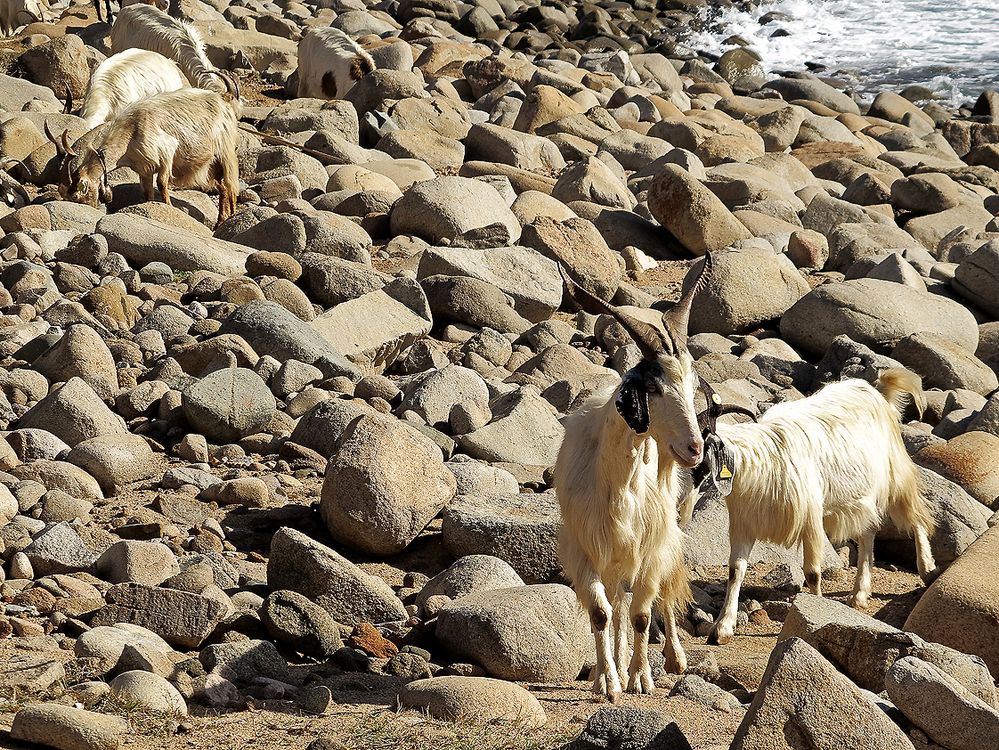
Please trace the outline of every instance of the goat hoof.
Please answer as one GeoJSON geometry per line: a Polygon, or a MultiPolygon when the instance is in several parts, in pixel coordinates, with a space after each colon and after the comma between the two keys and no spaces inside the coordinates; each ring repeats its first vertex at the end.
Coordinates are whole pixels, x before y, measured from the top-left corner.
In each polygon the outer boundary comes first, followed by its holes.
{"type": "Polygon", "coordinates": [[[648,669],[631,676],[628,683],[628,691],[629,693],[650,695],[654,693],[655,687],[654,682],[652,678],[651,669],[648,669]]]}
{"type": "Polygon", "coordinates": [[[942,571],[939,567],[935,567],[934,569],[926,572],[920,576],[921,580],[925,586],[931,585],[940,575],[942,571]]]}
{"type": "Polygon", "coordinates": [[[863,610],[867,609],[869,602],[869,598],[867,594],[858,593],[850,596],[848,600],[849,605],[854,608],[859,610],[863,610]]]}
{"type": "Polygon", "coordinates": [[[727,644],[733,639],[734,633],[727,630],[728,629],[723,630],[718,628],[714,628],[709,633],[707,639],[707,644],[718,646],[727,644]]]}

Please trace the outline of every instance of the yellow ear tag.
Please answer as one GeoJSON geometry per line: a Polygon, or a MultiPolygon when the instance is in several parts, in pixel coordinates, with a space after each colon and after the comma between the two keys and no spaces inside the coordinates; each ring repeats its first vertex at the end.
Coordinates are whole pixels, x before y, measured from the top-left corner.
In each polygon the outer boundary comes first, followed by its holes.
{"type": "Polygon", "coordinates": [[[732,477],[732,474],[728,467],[723,465],[719,472],[719,479],[727,479],[732,477]]]}

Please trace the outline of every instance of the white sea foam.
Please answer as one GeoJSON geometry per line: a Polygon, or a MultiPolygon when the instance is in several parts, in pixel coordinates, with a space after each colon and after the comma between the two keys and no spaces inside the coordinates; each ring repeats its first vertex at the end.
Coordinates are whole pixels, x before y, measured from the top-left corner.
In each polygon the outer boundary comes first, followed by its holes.
{"type": "Polygon", "coordinates": [[[710,31],[694,34],[685,41],[693,48],[721,54],[732,46],[721,44],[728,35],[737,34],[748,40],[752,48],[761,55],[766,73],[803,69],[806,62],[822,63],[831,71],[841,70],[856,74],[856,90],[869,97],[881,90],[898,90],[910,84],[924,85],[955,106],[975,97],[985,88],[999,86],[999,3],[995,0],[774,0],[750,12],[728,9],[719,13],[710,31]],[[758,20],[769,11],[780,11],[792,18],[761,25],[758,20]],[[786,30],[790,36],[771,37],[778,28],[786,30]]]}

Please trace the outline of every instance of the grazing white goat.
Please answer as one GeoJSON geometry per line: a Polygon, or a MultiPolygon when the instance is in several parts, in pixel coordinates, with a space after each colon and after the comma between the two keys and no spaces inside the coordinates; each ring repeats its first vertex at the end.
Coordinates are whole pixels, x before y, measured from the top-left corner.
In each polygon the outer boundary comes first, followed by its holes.
{"type": "Polygon", "coordinates": [[[46,20],[46,11],[49,10],[47,0],[0,0],[0,27],[5,37],[11,36],[16,29],[34,22],[42,22],[46,20]]]}
{"type": "Polygon", "coordinates": [[[585,311],[610,313],[631,334],[644,358],[626,374],[615,391],[593,397],[565,421],[565,436],[555,464],[555,483],[563,520],[559,541],[560,562],[590,620],[596,643],[593,691],[616,701],[626,678],[628,691],[648,694],[655,688],[647,655],[653,604],[658,605],[664,614],[666,642],[664,649],[667,669],[681,674],[686,668],[686,659],[676,631],[675,612],[688,604],[690,592],[677,519],[677,501],[682,491],[679,467],[694,467],[701,459],[703,443],[696,419],[694,392],[697,380],[685,341],[691,301],[708,277],[712,264],[709,255],[698,275],[676,305],[663,316],[665,335],[656,327],[636,319],[585,292],[566,277],[568,291],[585,311]],[[628,623],[634,628],[634,651],[628,663],[628,623]],[[632,594],[630,608],[625,602],[628,587],[632,594]]]}
{"type": "MultiPolygon", "coordinates": [[[[728,585],[722,612],[709,637],[710,643],[727,643],[734,634],[739,593],[752,549],[758,539],[789,547],[802,543],[806,584],[812,594],[821,595],[820,567],[826,535],[834,544],[854,539],[858,545],[858,569],[850,602],[857,608],[865,607],[870,597],[874,537],[888,515],[901,530],[914,534],[919,575],[928,582],[936,573],[928,538],[934,525],[920,490],[919,475],[902,442],[899,411],[907,393],[921,411],[926,407],[918,375],[897,368],[881,371],[875,387],[863,380],[852,379],[830,384],[808,398],[774,405],[756,423],[714,424],[714,415],[709,420],[719,444],[708,446],[705,462],[722,481],[729,518],[730,553],[728,585]]],[[[709,412],[717,407],[709,395],[709,412]]]]}
{"type": "Polygon", "coordinates": [[[303,35],[298,46],[299,70],[298,97],[334,99],[341,98],[364,76],[376,69],[372,57],[344,32],[334,27],[312,28],[303,35]]]}
{"type": "MultiPolygon", "coordinates": [[[[89,128],[93,128],[113,118],[129,105],[160,93],[170,92],[189,87],[190,83],[176,63],[156,52],[140,49],[130,49],[110,56],[98,65],[90,79],[80,114],[89,128]]],[[[72,99],[67,95],[67,110],[72,108],[72,99]]]]}
{"type": "Polygon", "coordinates": [[[115,168],[128,166],[138,174],[147,200],[155,200],[154,176],[164,202],[171,206],[170,192],[171,184],[180,188],[217,189],[219,194],[219,224],[235,211],[238,189],[238,123],[233,105],[217,93],[193,88],[156,95],[127,107],[113,120],[83,136],[87,143],[78,154],[69,143],[67,131],[58,141],[46,128],[46,133],[63,158],[60,174],[60,194],[65,199],[94,206],[112,199],[107,173],[115,168]]]}
{"type": "Polygon", "coordinates": [[[220,92],[226,90],[220,85],[217,72],[207,58],[200,34],[191,26],[171,17],[159,9],[150,5],[138,4],[123,8],[114,22],[110,34],[112,52],[118,53],[130,48],[139,48],[157,52],[177,63],[193,86],[220,92]]]}
{"type": "MultiPolygon", "coordinates": [[[[119,8],[123,8],[130,5],[139,4],[144,4],[154,6],[165,12],[169,11],[170,0],[119,0],[119,8]]],[[[106,11],[104,20],[101,17],[101,7],[100,0],[93,0],[97,16],[97,21],[102,22],[113,23],[114,19],[111,7],[111,0],[104,0],[105,9],[106,11]]]]}

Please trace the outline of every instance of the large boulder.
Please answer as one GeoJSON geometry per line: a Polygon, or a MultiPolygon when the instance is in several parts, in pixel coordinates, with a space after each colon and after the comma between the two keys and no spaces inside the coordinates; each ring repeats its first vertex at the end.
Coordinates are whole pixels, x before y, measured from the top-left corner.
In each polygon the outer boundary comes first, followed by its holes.
{"type": "Polygon", "coordinates": [[[442,526],[443,541],[449,552],[459,558],[469,555],[490,555],[506,562],[530,584],[550,581],[560,571],[557,547],[561,517],[557,501],[551,493],[515,495],[462,495],[444,510],[442,526]]]}
{"type": "Polygon", "coordinates": [[[755,250],[733,250],[717,253],[713,258],[713,269],[710,282],[705,289],[695,296],[690,315],[690,334],[712,332],[728,335],[752,330],[767,322],[779,319],[789,308],[811,290],[808,284],[786,256],[755,250]]]}
{"type": "Polygon", "coordinates": [[[397,553],[410,544],[455,495],[456,483],[454,476],[444,465],[440,449],[428,438],[393,418],[360,417],[348,431],[328,464],[319,509],[332,537],[339,542],[371,554],[386,556],[397,553]]]}
{"type": "Polygon", "coordinates": [[[535,697],[521,686],[501,680],[479,677],[444,676],[439,678],[417,680],[406,685],[400,693],[399,702],[402,707],[422,711],[439,720],[448,721],[458,721],[474,715],[478,721],[493,723],[509,722],[526,727],[540,727],[548,721],[545,711],[535,697]]]}
{"type": "Polygon", "coordinates": [[[999,381],[995,372],[987,366],[972,353],[941,334],[926,332],[917,332],[901,340],[892,352],[891,356],[922,376],[926,387],[939,388],[943,390],[960,389],[971,390],[986,396],[999,388],[999,381]]]}
{"type": "Polygon", "coordinates": [[[999,525],[988,530],[957,559],[929,588],[914,607],[905,624],[905,629],[932,641],[982,657],[992,673],[999,674],[999,525]]]}
{"type": "Polygon", "coordinates": [[[343,353],[348,360],[364,371],[380,372],[395,362],[401,353],[429,332],[432,324],[430,309],[426,297],[419,284],[410,279],[401,278],[391,282],[383,287],[337,305],[330,310],[311,321],[310,325],[335,350],[343,353]]]}
{"type": "Polygon", "coordinates": [[[94,328],[83,324],[78,324],[70,327],[62,338],[47,351],[33,362],[33,368],[53,382],[65,382],[76,376],[82,379],[104,400],[116,397],[119,388],[114,358],[104,341],[94,328]]]}
{"type": "Polygon", "coordinates": [[[97,480],[103,492],[109,495],[117,494],[130,484],[153,477],[162,469],[162,459],[154,454],[146,440],[137,435],[126,434],[124,435],[95,437],[77,444],[66,457],[67,461],[85,470],[97,480]]]}
{"type": "Polygon", "coordinates": [[[779,78],[765,84],[764,88],[776,90],[787,101],[805,100],[817,103],[842,113],[859,114],[859,105],[847,94],[814,77],[779,78]]]}
{"type": "Polygon", "coordinates": [[[240,336],[258,352],[265,353],[279,360],[294,359],[317,366],[328,378],[343,374],[356,380],[361,378],[361,372],[318,332],[308,324],[277,303],[266,301],[252,301],[241,306],[223,322],[220,334],[234,334],[240,336]]]}
{"type": "Polygon", "coordinates": [[[623,268],[618,255],[612,252],[594,225],[585,219],[572,218],[561,222],[547,216],[540,216],[524,228],[522,239],[523,244],[536,250],[545,256],[563,265],[571,272],[573,279],[591,294],[608,301],[612,299],[620,284],[623,268]]]}
{"type": "Polygon", "coordinates": [[[218,443],[230,443],[260,431],[266,426],[274,414],[276,402],[268,387],[254,371],[243,368],[228,368],[214,371],[184,390],[182,402],[185,416],[195,431],[218,443]]]}
{"type": "Polygon", "coordinates": [[[174,270],[187,271],[204,270],[228,276],[240,276],[246,273],[246,260],[252,252],[251,248],[211,237],[195,236],[181,229],[136,214],[113,213],[98,221],[97,232],[107,239],[109,251],[118,253],[139,266],[154,262],[163,262],[174,270]]]}
{"type": "Polygon", "coordinates": [[[562,585],[549,584],[472,593],[445,606],[438,614],[436,636],[443,646],[456,656],[469,659],[481,665],[492,675],[502,679],[533,682],[571,682],[577,678],[583,666],[590,637],[588,620],[578,603],[572,590],[562,585]]]}
{"type": "Polygon", "coordinates": [[[364,622],[383,622],[407,619],[406,610],[389,585],[378,577],[368,574],[334,551],[294,529],[283,527],[273,535],[267,569],[268,585],[273,589],[288,589],[304,595],[327,611],[335,621],[351,626],[364,622]]]}
{"type": "Polygon", "coordinates": [[[16,712],[10,731],[11,739],[57,750],[118,750],[130,732],[129,723],[123,718],[89,711],[78,708],[52,703],[42,704],[36,703],[25,706],[16,712]]]}
{"type": "Polygon", "coordinates": [[[433,247],[424,251],[420,258],[418,273],[420,279],[438,275],[471,277],[494,285],[512,298],[516,312],[530,321],[537,322],[549,319],[561,304],[563,284],[556,263],[531,248],[518,246],[483,249],[445,247],[433,247]]]}
{"type": "Polygon", "coordinates": [[[171,645],[188,649],[197,648],[213,632],[215,628],[230,611],[216,599],[189,592],[156,587],[135,583],[124,583],[112,587],[105,596],[107,604],[95,614],[91,622],[92,626],[106,626],[126,623],[140,626],[154,632],[171,645]]]}
{"type": "Polygon", "coordinates": [[[968,691],[965,687],[934,665],[912,656],[897,660],[887,674],[886,688],[889,699],[913,724],[921,729],[932,741],[949,750],[991,750],[999,740],[999,711],[968,691]]]}
{"type": "Polygon", "coordinates": [[[999,437],[981,431],[972,431],[959,435],[944,443],[938,443],[925,447],[914,456],[914,460],[921,465],[936,472],[964,488],[969,494],[984,505],[994,510],[999,509],[999,473],[996,469],[999,458],[999,437]]]}
{"type": "Polygon", "coordinates": [[[975,351],[978,343],[978,327],[973,315],[961,305],[943,297],[914,289],[904,285],[875,279],[863,278],[819,286],[803,297],[784,314],[780,327],[782,335],[789,343],[819,355],[823,354],[836,336],[845,334],[855,341],[874,347],[893,347],[906,337],[916,332],[931,332],[942,336],[970,352],[975,351]]]}
{"type": "Polygon", "coordinates": [[[73,377],[62,386],[45,396],[22,416],[18,423],[18,428],[35,428],[46,430],[61,439],[71,447],[95,437],[112,437],[124,435],[127,431],[122,419],[114,414],[87,383],[79,377],[73,377]]]}
{"type": "Polygon", "coordinates": [[[399,413],[411,411],[423,418],[430,426],[440,429],[447,429],[453,410],[458,406],[488,414],[489,390],[480,376],[473,370],[455,365],[448,365],[438,370],[434,370],[416,379],[406,392],[404,400],[398,409],[399,413]]]}
{"type": "Polygon", "coordinates": [[[445,176],[417,183],[407,191],[393,206],[390,217],[392,235],[415,234],[434,244],[445,239],[451,242],[459,239],[495,247],[512,244],[520,238],[521,226],[500,194],[488,183],[475,179],[453,176],[445,176]]]}
{"type": "MultiPolygon", "coordinates": [[[[987,523],[992,511],[974,499],[958,485],[933,471],[920,466],[921,492],[935,525],[934,531],[930,538],[931,550],[937,566],[945,567],[958,558],[988,527],[987,523]]],[[[915,547],[911,534],[901,531],[889,519],[877,534],[877,550],[879,556],[887,556],[912,566],[915,559],[915,547]]]]}
{"type": "Polygon", "coordinates": [[[981,659],[940,644],[927,642],[917,635],[905,632],[834,600],[801,593],[794,598],[778,638],[779,642],[796,637],[801,638],[815,648],[862,688],[877,693],[884,691],[889,668],[900,658],[914,656],[933,664],[989,705],[996,706],[996,692],[990,672],[981,659]]]}
{"type": "Polygon", "coordinates": [[[995,317],[999,317],[999,242],[993,240],[985,244],[962,261],[956,269],[953,284],[960,295],[976,306],[995,317]]]}
{"type": "Polygon", "coordinates": [[[653,182],[649,190],[648,203],[649,210],[659,223],[678,239],[689,252],[698,256],[724,249],[739,240],[751,238],[750,233],[732,214],[719,198],[683,168],[674,164],[665,164],[662,172],[653,182]]]}
{"type": "Polygon", "coordinates": [[[912,745],[905,734],[872,699],[842,675],[814,649],[801,639],[791,638],[777,645],[772,653],[761,683],[731,745],[731,750],[802,750],[806,748],[851,748],[855,750],[912,750],[912,745]]]}
{"type": "Polygon", "coordinates": [[[553,465],[564,434],[564,428],[558,420],[551,405],[533,391],[522,389],[497,398],[491,404],[493,419],[486,425],[459,438],[458,442],[463,452],[473,457],[492,462],[506,462],[532,466],[547,467],[553,465]]]}
{"type": "Polygon", "coordinates": [[[430,597],[444,597],[455,599],[477,591],[493,590],[523,586],[524,582],[514,569],[507,563],[499,558],[488,555],[473,554],[461,557],[448,568],[432,578],[424,585],[417,597],[416,603],[418,607],[423,608],[430,597]]]}

